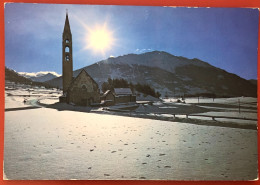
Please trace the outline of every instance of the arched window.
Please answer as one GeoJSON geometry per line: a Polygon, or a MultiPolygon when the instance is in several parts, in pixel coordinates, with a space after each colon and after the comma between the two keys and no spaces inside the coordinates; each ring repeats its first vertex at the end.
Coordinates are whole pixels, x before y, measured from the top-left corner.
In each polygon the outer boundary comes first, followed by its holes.
{"type": "Polygon", "coordinates": [[[70,50],[70,49],[67,45],[65,48],[65,52],[69,52],[70,50]]]}
{"type": "Polygon", "coordinates": [[[69,43],[69,40],[67,39],[66,38],[65,43],[69,43]]]}
{"type": "Polygon", "coordinates": [[[86,88],[87,90],[86,85],[83,85],[81,86],[83,90],[86,90],[86,88]]]}
{"type": "Polygon", "coordinates": [[[67,61],[71,60],[70,59],[69,55],[66,55],[65,60],[67,61]]]}

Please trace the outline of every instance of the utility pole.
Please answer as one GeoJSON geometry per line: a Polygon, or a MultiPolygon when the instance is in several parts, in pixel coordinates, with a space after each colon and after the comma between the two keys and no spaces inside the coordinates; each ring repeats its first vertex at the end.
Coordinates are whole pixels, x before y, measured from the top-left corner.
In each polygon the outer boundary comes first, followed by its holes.
{"type": "Polygon", "coordinates": [[[240,99],[238,99],[238,104],[239,112],[240,114],[240,99]]]}

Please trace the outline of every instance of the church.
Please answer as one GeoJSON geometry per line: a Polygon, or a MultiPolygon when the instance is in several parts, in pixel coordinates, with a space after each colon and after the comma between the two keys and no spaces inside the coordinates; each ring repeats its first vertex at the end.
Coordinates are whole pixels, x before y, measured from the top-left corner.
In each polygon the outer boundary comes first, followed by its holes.
{"type": "Polygon", "coordinates": [[[66,17],[63,34],[62,39],[62,75],[63,83],[62,81],[63,89],[63,95],[59,98],[60,102],[74,104],[76,105],[89,106],[100,103],[100,90],[98,85],[94,80],[84,69],[74,78],[73,75],[73,66],[72,43],[72,35],[69,22],[68,16],[68,12],[66,12],[66,17]]]}

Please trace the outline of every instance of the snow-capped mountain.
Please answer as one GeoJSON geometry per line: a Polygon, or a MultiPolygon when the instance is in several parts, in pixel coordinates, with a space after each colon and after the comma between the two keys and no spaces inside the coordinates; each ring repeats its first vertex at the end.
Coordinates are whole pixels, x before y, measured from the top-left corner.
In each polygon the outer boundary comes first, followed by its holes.
{"type": "MultiPolygon", "coordinates": [[[[257,89],[255,85],[244,79],[234,74],[229,73],[224,70],[215,67],[205,62],[198,59],[191,59],[175,56],[165,52],[157,51],[140,54],[130,54],[122,56],[109,58],[85,67],[84,68],[94,79],[101,86],[103,82],[107,81],[108,78],[123,78],[133,83],[149,84],[163,95],[174,96],[181,96],[184,94],[188,95],[205,94],[215,94],[218,96],[256,96],[257,89]]],[[[46,82],[52,85],[62,87],[62,79],[60,77],[46,82]]],[[[83,68],[73,71],[73,75],[77,76],[83,68]]]]}
{"type": "Polygon", "coordinates": [[[28,85],[37,86],[43,86],[47,88],[52,88],[54,87],[46,83],[40,82],[36,82],[19,74],[15,71],[6,67],[5,68],[5,81],[15,82],[16,83],[28,85]]]}
{"type": "Polygon", "coordinates": [[[36,73],[35,73],[19,72],[20,75],[30,79],[33,81],[39,82],[43,82],[51,80],[57,77],[62,76],[56,73],[57,72],[45,71],[41,71],[36,73]]]}
{"type": "Polygon", "coordinates": [[[171,72],[175,72],[176,67],[178,67],[188,65],[194,65],[204,67],[209,67],[211,66],[207,63],[195,58],[193,59],[188,59],[184,57],[175,56],[163,51],[152,51],[154,52],[150,52],[139,54],[130,54],[122,56],[116,57],[111,57],[106,60],[101,61],[96,64],[119,64],[117,65],[124,64],[128,64],[129,66],[134,65],[139,65],[153,67],[157,67],[165,70],[171,72]]]}

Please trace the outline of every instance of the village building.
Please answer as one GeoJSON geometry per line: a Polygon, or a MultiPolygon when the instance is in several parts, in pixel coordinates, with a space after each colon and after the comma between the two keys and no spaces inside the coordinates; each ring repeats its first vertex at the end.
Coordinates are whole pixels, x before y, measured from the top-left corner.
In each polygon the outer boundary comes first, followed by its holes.
{"type": "Polygon", "coordinates": [[[135,96],[130,88],[114,88],[115,98],[115,103],[117,104],[121,103],[136,102],[136,96],[135,96]]]}
{"type": "Polygon", "coordinates": [[[72,103],[72,104],[88,106],[94,105],[100,103],[100,92],[98,84],[91,77],[84,69],[79,73],[77,77],[73,78],[73,68],[72,45],[72,36],[70,26],[69,24],[68,13],[66,13],[66,17],[63,34],[62,43],[62,68],[63,90],[63,94],[60,98],[60,102],[72,103]]]}
{"type": "Polygon", "coordinates": [[[113,91],[109,90],[107,90],[101,97],[101,101],[102,105],[106,106],[110,106],[115,105],[115,93],[113,91]]]}

